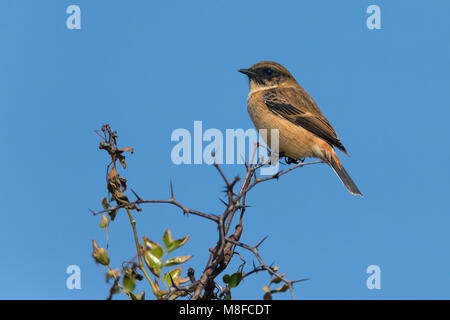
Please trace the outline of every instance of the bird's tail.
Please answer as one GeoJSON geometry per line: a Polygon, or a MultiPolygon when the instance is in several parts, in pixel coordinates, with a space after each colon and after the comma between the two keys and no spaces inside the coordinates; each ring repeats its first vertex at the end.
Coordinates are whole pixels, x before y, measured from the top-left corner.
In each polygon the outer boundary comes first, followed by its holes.
{"type": "Polygon", "coordinates": [[[362,194],[354,182],[344,168],[340,162],[336,155],[335,157],[332,156],[330,161],[329,159],[329,164],[350,193],[354,195],[358,195],[363,196],[362,194]]]}

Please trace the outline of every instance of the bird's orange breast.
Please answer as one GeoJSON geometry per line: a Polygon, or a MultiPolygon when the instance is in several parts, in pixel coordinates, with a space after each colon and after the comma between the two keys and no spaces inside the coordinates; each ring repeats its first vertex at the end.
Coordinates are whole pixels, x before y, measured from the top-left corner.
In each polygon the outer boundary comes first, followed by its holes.
{"type": "Polygon", "coordinates": [[[288,156],[297,159],[308,157],[316,157],[324,160],[329,156],[325,154],[330,149],[332,150],[331,146],[322,139],[301,127],[294,124],[270,111],[263,101],[262,96],[264,92],[262,90],[250,94],[248,98],[248,111],[254,124],[257,129],[267,129],[268,131],[266,142],[272,150],[274,148],[271,139],[270,129],[279,129],[279,152],[283,152],[288,156]]]}

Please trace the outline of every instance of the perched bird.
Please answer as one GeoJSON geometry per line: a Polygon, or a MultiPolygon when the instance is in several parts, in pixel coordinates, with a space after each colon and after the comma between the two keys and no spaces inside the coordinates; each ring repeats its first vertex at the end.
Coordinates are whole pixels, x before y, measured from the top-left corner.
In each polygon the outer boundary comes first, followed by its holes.
{"type": "MultiPolygon", "coordinates": [[[[253,122],[257,129],[279,129],[279,154],[294,159],[302,159],[306,157],[314,157],[322,160],[330,165],[351,194],[358,195],[362,194],[344,168],[333,147],[335,147],[348,155],[347,151],[339,139],[334,129],[321,112],[318,106],[310,96],[297,82],[287,69],[277,63],[269,61],[262,61],[247,69],[237,70],[249,77],[248,111],[253,122]]],[[[271,148],[270,133],[266,142],[271,148]]]]}

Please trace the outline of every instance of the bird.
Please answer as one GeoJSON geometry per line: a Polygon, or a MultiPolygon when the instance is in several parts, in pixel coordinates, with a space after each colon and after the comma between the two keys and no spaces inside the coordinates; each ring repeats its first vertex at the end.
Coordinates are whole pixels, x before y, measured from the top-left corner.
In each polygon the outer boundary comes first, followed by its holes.
{"type": "MultiPolygon", "coordinates": [[[[268,130],[278,129],[279,138],[278,145],[279,154],[290,160],[299,161],[308,157],[317,158],[328,164],[334,171],[350,193],[354,195],[363,196],[354,182],[343,166],[334,148],[338,149],[345,154],[349,155],[332,126],[322,113],[315,101],[298,83],[289,71],[279,63],[271,61],[261,61],[246,69],[237,70],[249,77],[249,92],[247,102],[247,108],[252,121],[258,130],[264,129],[268,130]]],[[[269,134],[266,143],[272,148],[269,134]]]]}

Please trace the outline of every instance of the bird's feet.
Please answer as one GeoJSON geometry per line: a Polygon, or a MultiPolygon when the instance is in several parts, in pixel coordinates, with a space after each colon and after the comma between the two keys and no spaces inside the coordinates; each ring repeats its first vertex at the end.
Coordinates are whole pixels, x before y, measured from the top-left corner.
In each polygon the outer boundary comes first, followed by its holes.
{"type": "Polygon", "coordinates": [[[280,154],[280,158],[283,158],[285,162],[286,165],[295,164],[303,163],[305,160],[305,158],[296,159],[288,156],[283,152],[281,153],[280,154]]]}
{"type": "MultiPolygon", "coordinates": [[[[278,155],[278,161],[282,162],[281,163],[286,165],[303,163],[305,160],[305,158],[295,159],[291,157],[287,156],[285,152],[280,152],[278,155]],[[283,160],[284,162],[280,161],[283,160]]],[[[269,156],[271,160],[270,163],[271,164],[275,161],[273,161],[276,157],[276,153],[269,150],[269,156]]]]}

